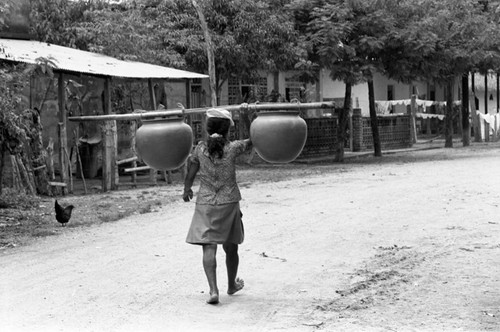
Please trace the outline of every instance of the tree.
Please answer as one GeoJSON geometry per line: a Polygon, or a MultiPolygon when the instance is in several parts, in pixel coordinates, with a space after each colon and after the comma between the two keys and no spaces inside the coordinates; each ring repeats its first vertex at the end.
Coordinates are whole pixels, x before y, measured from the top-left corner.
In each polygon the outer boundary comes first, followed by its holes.
{"type": "Polygon", "coordinates": [[[211,106],[217,106],[217,93],[216,80],[214,48],[210,33],[203,10],[198,4],[196,0],[192,0],[193,5],[199,17],[201,27],[204,35],[207,54],[208,70],[210,82],[211,98],[211,106]]]}
{"type": "MultiPolygon", "coordinates": [[[[296,62],[297,54],[296,36],[292,22],[284,11],[278,5],[279,1],[239,0],[213,0],[200,2],[200,6],[206,18],[214,49],[217,95],[220,99],[220,90],[224,83],[231,77],[252,79],[258,76],[258,70],[268,70],[291,69],[296,62]]],[[[204,37],[194,9],[186,8],[185,1],[177,0],[170,2],[168,16],[172,18],[173,25],[169,35],[165,36],[169,43],[177,52],[183,56],[189,68],[202,72],[207,72],[208,66],[204,37]]]]}
{"type": "Polygon", "coordinates": [[[394,30],[395,23],[392,14],[392,9],[395,4],[393,0],[372,0],[368,1],[351,1],[352,18],[354,25],[350,43],[353,47],[359,60],[363,79],[367,82],[368,90],[369,110],[374,152],[374,156],[380,157],[382,155],[375,104],[375,100],[373,76],[377,72],[384,72],[383,67],[383,59],[385,47],[390,32],[394,30]]]}
{"type": "Polygon", "coordinates": [[[24,73],[23,66],[12,66],[6,63],[0,62],[0,77],[3,77],[0,81],[0,193],[1,195],[3,184],[4,161],[7,152],[11,155],[17,155],[22,152],[23,146],[28,139],[27,129],[23,122],[22,113],[22,101],[20,95],[20,88],[26,83],[24,73]]]}
{"type": "MultiPolygon", "coordinates": [[[[445,121],[445,147],[452,147],[453,92],[456,77],[460,77],[470,71],[484,56],[485,44],[481,41],[485,31],[489,29],[489,23],[485,20],[477,1],[471,0],[422,0],[418,2],[407,0],[401,2],[394,9],[394,14],[397,19],[397,28],[391,34],[386,45],[384,59],[385,72],[391,77],[404,81],[410,81],[416,79],[433,80],[446,87],[446,99],[447,103],[445,121]]],[[[464,122],[464,135],[468,135],[468,121],[464,122]]],[[[463,108],[463,116],[468,119],[468,112],[463,108]]],[[[464,144],[468,144],[470,138],[464,137],[464,144]]],[[[469,93],[465,89],[462,93],[469,93]]]]}
{"type": "MultiPolygon", "coordinates": [[[[352,86],[361,82],[367,81],[372,82],[372,76],[377,64],[377,53],[383,46],[383,42],[377,39],[385,32],[381,29],[373,29],[373,25],[380,26],[379,21],[385,22],[383,15],[374,15],[375,7],[373,2],[366,2],[351,0],[309,1],[296,1],[290,7],[295,13],[295,17],[298,21],[297,27],[305,32],[304,42],[306,46],[308,60],[313,61],[323,68],[329,69],[331,78],[345,82],[345,95],[343,108],[339,115],[339,121],[337,149],[337,161],[344,161],[344,146],[346,138],[348,113],[352,107],[352,86]]],[[[372,100],[371,105],[372,127],[375,155],[381,156],[380,143],[374,105],[373,89],[369,90],[369,96],[372,100]]],[[[373,84],[368,86],[373,88],[373,84]]]]}

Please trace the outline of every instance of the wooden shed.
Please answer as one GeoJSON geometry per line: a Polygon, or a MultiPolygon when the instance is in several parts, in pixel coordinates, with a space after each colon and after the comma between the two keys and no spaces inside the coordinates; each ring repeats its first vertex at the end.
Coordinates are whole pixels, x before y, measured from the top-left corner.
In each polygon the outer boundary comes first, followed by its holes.
{"type": "MultiPolygon", "coordinates": [[[[111,100],[112,84],[119,82],[131,82],[135,84],[143,84],[146,92],[147,105],[143,108],[153,110],[160,104],[157,100],[157,96],[163,92],[158,89],[166,84],[175,86],[176,93],[175,98],[164,98],[163,104],[168,103],[174,105],[181,103],[188,108],[192,106],[191,85],[194,79],[198,83],[209,76],[207,75],[139,62],[125,61],[104,55],[37,41],[0,38],[0,61],[8,61],[16,63],[38,64],[42,62],[51,66],[55,75],[52,82],[40,82],[34,77],[26,94],[26,103],[29,108],[38,107],[37,99],[42,85],[47,93],[51,85],[54,92],[54,100],[43,100],[42,124],[44,124],[45,138],[57,137],[54,141],[54,149],[58,162],[61,183],[69,183],[68,172],[62,170],[68,169],[68,140],[81,138],[78,130],[74,130],[75,124],[69,124],[67,119],[72,111],[67,104],[68,85],[79,88],[84,80],[93,90],[92,98],[88,98],[80,115],[113,114],[114,110],[111,100]]],[[[100,136],[102,149],[102,190],[116,189],[117,129],[116,121],[106,121],[104,126],[98,126],[94,136],[100,136]]],[[[129,112],[133,112],[136,107],[131,101],[129,112]]]]}

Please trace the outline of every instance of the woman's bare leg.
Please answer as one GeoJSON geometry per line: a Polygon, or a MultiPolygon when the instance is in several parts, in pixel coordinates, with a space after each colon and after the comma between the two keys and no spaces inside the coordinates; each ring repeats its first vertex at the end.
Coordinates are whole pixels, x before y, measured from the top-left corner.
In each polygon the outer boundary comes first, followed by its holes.
{"type": "Polygon", "coordinates": [[[216,269],[217,265],[216,260],[217,244],[204,244],[203,247],[203,265],[204,269],[208,282],[210,290],[209,294],[210,296],[206,303],[213,304],[217,304],[219,301],[219,293],[217,285],[216,273],[216,269]]]}
{"type": "Polygon", "coordinates": [[[244,283],[243,279],[238,278],[237,275],[239,263],[238,244],[228,243],[223,244],[223,248],[226,254],[226,264],[228,279],[228,289],[227,294],[231,295],[239,291],[244,287],[244,283]]]}

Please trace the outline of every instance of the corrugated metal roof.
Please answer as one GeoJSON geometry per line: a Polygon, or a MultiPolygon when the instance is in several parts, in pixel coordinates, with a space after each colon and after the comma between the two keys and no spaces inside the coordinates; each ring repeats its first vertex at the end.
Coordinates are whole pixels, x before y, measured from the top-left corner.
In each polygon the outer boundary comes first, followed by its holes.
{"type": "Polygon", "coordinates": [[[139,62],[125,61],[104,55],[41,42],[29,40],[0,39],[0,59],[11,61],[34,64],[38,63],[36,59],[41,57],[50,59],[57,65],[56,69],[87,74],[109,76],[127,78],[161,78],[178,79],[207,78],[207,75],[139,62]]]}

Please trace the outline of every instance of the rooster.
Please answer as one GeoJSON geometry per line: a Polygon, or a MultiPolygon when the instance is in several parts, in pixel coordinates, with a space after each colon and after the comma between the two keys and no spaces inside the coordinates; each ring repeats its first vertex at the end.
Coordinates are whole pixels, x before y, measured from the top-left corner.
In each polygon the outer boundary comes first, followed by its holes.
{"type": "Polygon", "coordinates": [[[62,226],[64,226],[70,221],[72,211],[74,208],[73,204],[68,206],[63,208],[58,202],[56,199],[55,203],[55,207],[56,219],[62,226]]]}

